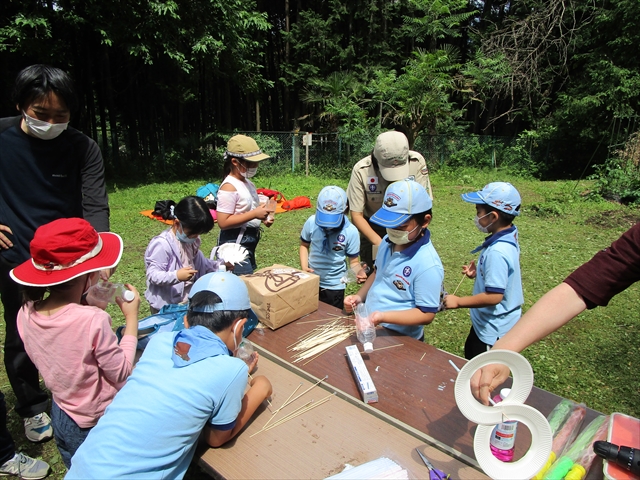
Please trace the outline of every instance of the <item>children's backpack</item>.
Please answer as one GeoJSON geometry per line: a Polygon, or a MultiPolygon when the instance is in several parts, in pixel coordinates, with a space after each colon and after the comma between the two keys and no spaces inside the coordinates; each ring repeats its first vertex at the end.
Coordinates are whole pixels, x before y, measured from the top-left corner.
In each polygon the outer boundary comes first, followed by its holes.
{"type": "Polygon", "coordinates": [[[154,210],[151,214],[164,220],[172,220],[172,218],[169,218],[171,214],[171,206],[175,207],[176,203],[172,200],[160,200],[155,202],[154,210]]]}
{"type": "MultiPolygon", "coordinates": [[[[184,318],[188,309],[188,303],[181,304],[169,304],[162,307],[158,313],[139,320],[138,331],[138,341],[137,350],[144,350],[153,335],[159,332],[172,331],[178,331],[184,329],[184,318]]],[[[253,313],[248,319],[243,329],[243,336],[246,337],[253,331],[258,323],[257,317],[253,313]]],[[[119,342],[120,341],[125,327],[121,326],[115,331],[119,342]]]]}
{"type": "Polygon", "coordinates": [[[203,198],[210,208],[216,209],[217,203],[217,195],[219,188],[218,184],[209,183],[202,186],[197,189],[196,195],[203,198]]]}

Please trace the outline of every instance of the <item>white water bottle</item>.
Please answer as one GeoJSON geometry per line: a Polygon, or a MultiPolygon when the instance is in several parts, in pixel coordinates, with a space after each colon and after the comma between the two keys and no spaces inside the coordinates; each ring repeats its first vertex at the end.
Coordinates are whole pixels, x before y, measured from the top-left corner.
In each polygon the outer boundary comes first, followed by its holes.
{"type": "Polygon", "coordinates": [[[365,303],[360,303],[356,306],[355,313],[356,332],[358,340],[363,344],[364,352],[369,353],[373,352],[373,342],[376,337],[375,327],[371,321],[365,303]]]}
{"type": "Polygon", "coordinates": [[[116,304],[116,298],[121,298],[123,301],[130,302],[135,298],[135,293],[127,289],[124,285],[119,283],[105,282],[101,281],[89,288],[86,297],[86,304],[104,309],[105,309],[109,303],[116,304]]]}

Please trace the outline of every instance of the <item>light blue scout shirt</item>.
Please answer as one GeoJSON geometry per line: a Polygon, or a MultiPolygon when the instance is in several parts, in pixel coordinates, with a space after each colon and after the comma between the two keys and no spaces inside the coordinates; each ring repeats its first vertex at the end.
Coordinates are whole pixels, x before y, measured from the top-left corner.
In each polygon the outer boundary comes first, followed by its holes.
{"type": "Polygon", "coordinates": [[[488,345],[492,345],[510,330],[522,315],[521,306],[524,301],[522,287],[519,259],[518,230],[513,226],[488,237],[482,245],[477,248],[482,249],[477,264],[477,271],[473,291],[473,295],[486,292],[503,294],[503,299],[498,305],[478,308],[470,308],[470,314],[474,330],[481,341],[488,345]]]}
{"type": "Polygon", "coordinates": [[[72,458],[72,466],[65,479],[149,478],[182,478],[190,464],[201,432],[207,423],[220,430],[233,429],[239,412],[247,383],[248,367],[242,360],[229,356],[229,350],[219,337],[204,327],[197,326],[178,332],[162,332],[154,335],[125,385],[107,408],[105,413],[72,458]]]}
{"type": "Polygon", "coordinates": [[[342,227],[325,236],[325,231],[315,223],[315,214],[308,218],[303,227],[300,238],[304,243],[310,243],[309,250],[309,267],[320,276],[320,288],[334,290],[344,290],[346,285],[339,281],[346,271],[345,257],[353,258],[359,256],[360,244],[359,231],[345,216],[342,227]]]}
{"type": "MultiPolygon", "coordinates": [[[[430,241],[430,231],[425,229],[424,235],[414,243],[400,252],[392,252],[393,245],[386,235],[379,246],[376,261],[376,277],[367,295],[366,302],[367,310],[371,313],[375,311],[383,311],[405,310],[417,307],[424,313],[436,313],[440,305],[444,271],[441,261],[433,245],[430,241]]],[[[410,326],[382,323],[384,327],[418,339],[423,337],[423,325],[410,326]]]]}

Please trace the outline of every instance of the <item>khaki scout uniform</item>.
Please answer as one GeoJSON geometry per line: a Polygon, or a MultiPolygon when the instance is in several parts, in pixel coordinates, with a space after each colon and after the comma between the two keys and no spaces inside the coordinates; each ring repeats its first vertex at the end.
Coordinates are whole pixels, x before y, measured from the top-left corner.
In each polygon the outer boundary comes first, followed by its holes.
{"type": "MultiPolygon", "coordinates": [[[[361,212],[367,221],[377,210],[381,208],[385,191],[390,183],[381,176],[379,171],[375,170],[370,156],[367,156],[354,165],[347,190],[350,211],[361,212]]],[[[429,178],[425,160],[421,153],[409,150],[409,177],[423,186],[431,196],[428,182],[429,178]]],[[[361,234],[361,259],[371,266],[373,265],[372,256],[372,245],[366,237],[361,234]]],[[[387,234],[385,228],[370,223],[371,227],[382,237],[387,234]]]]}

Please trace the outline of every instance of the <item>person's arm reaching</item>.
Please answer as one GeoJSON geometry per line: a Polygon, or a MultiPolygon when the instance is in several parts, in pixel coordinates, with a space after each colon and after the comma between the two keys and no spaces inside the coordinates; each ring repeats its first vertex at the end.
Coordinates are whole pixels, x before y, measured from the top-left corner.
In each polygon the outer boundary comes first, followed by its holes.
{"type": "Polygon", "coordinates": [[[376,233],[365,218],[362,212],[350,211],[351,221],[362,234],[374,245],[379,245],[382,240],[382,237],[376,233]]]}
{"type": "Polygon", "coordinates": [[[309,256],[309,251],[310,243],[306,242],[301,239],[300,242],[299,255],[300,259],[301,269],[306,272],[313,272],[313,269],[309,268],[309,262],[308,264],[309,256]]]}
{"type": "Polygon", "coordinates": [[[210,426],[204,429],[204,437],[207,444],[214,448],[219,447],[237,435],[248,422],[264,400],[270,396],[272,392],[272,388],[271,384],[267,378],[263,376],[255,376],[250,382],[250,388],[243,397],[241,409],[236,420],[235,426],[229,430],[217,430],[210,426]]]}
{"type": "MultiPolygon", "coordinates": [[[[547,293],[527,311],[508,333],[494,344],[493,349],[501,349],[519,352],[560,328],[586,309],[586,304],[580,295],[569,285],[565,283],[561,283],[547,293]]],[[[492,391],[504,382],[509,375],[509,370],[505,365],[492,364],[486,366],[475,373],[471,381],[472,394],[485,405],[489,404],[489,396],[492,391]]]]}

